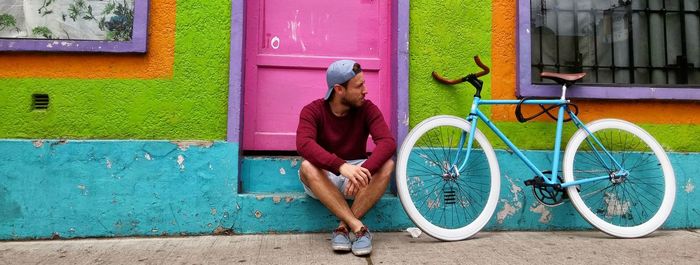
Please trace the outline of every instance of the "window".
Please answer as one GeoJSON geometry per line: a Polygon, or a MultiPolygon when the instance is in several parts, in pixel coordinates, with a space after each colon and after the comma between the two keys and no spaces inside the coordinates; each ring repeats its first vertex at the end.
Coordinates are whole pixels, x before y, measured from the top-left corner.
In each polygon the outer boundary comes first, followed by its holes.
{"type": "Polygon", "coordinates": [[[145,53],[147,42],[147,28],[148,0],[118,0],[96,1],[72,0],[51,1],[1,0],[0,5],[0,51],[46,51],[71,52],[145,53]]]}
{"type": "Polygon", "coordinates": [[[539,73],[546,71],[567,73],[574,72],[587,72],[586,76],[577,87],[566,93],[570,96],[583,98],[676,99],[700,99],[700,5],[698,0],[519,0],[519,70],[520,82],[518,92],[519,96],[557,96],[560,92],[550,81],[541,79],[539,73]]]}

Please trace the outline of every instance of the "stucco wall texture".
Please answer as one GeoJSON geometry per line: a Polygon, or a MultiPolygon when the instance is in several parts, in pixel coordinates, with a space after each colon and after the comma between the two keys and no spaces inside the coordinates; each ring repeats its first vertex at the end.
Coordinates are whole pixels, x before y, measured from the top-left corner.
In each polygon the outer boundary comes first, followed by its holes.
{"type": "MultiPolygon", "coordinates": [[[[149,51],[145,54],[112,54],[0,53],[0,112],[4,117],[0,122],[0,138],[137,139],[187,139],[220,140],[226,136],[229,43],[230,1],[151,0],[149,23],[149,51]],[[35,93],[49,94],[51,101],[48,111],[31,111],[31,95],[35,93]]],[[[515,92],[517,39],[515,32],[517,5],[511,0],[494,0],[491,4],[481,1],[442,1],[412,0],[410,4],[410,99],[410,127],[434,114],[466,115],[474,90],[468,85],[449,86],[441,85],[432,80],[429,73],[435,70],[452,79],[477,70],[471,58],[478,54],[485,63],[492,66],[492,74],[485,78],[484,98],[514,98],[515,92]]],[[[639,123],[657,137],[669,151],[700,151],[700,115],[700,103],[665,101],[575,101],[582,108],[581,117],[588,121],[604,117],[616,117],[639,123]]],[[[514,122],[512,105],[484,109],[520,148],[527,149],[548,149],[554,132],[551,121],[542,120],[521,124],[514,122]],[[544,137],[534,138],[529,136],[536,131],[544,137]]],[[[498,140],[490,136],[497,148],[505,147],[498,140]]]]}
{"type": "Polygon", "coordinates": [[[236,207],[237,183],[237,165],[230,162],[238,159],[237,144],[218,141],[116,141],[12,140],[0,142],[0,228],[0,240],[17,239],[110,236],[205,234],[220,233],[230,229],[239,215],[236,207]]]}
{"type": "Polygon", "coordinates": [[[230,15],[230,1],[163,0],[150,2],[148,49],[147,54],[112,54],[0,53],[0,112],[4,118],[0,120],[0,138],[59,138],[82,139],[194,139],[212,140],[224,139],[226,134],[226,122],[228,79],[230,15]],[[50,105],[47,111],[31,111],[33,93],[50,95],[50,105]]]}
{"type": "MultiPolygon", "coordinates": [[[[246,176],[239,176],[239,144],[222,141],[208,141],[192,144],[179,139],[222,140],[226,134],[229,51],[230,1],[152,0],[149,28],[149,52],[144,55],[22,53],[0,53],[0,138],[67,138],[71,140],[0,140],[0,210],[6,214],[0,220],[0,240],[62,237],[245,233],[284,231],[327,231],[338,222],[319,202],[300,193],[294,160],[284,161],[289,167],[272,167],[268,164],[241,170],[246,176]],[[47,111],[30,111],[31,93],[48,93],[52,104],[47,111]],[[260,193],[238,193],[239,178],[252,181],[267,177],[269,182],[243,183],[242,188],[261,188],[260,193]],[[137,139],[120,141],[73,141],[77,139],[137,139]],[[289,180],[275,178],[277,173],[289,180]]],[[[474,92],[467,84],[450,87],[437,84],[429,75],[433,69],[452,79],[477,70],[471,58],[479,54],[484,62],[492,66],[492,74],[485,78],[484,98],[510,98],[514,97],[516,74],[515,2],[509,0],[477,1],[443,1],[411,0],[410,5],[410,126],[436,114],[466,115],[474,92]]],[[[641,123],[671,151],[700,151],[700,131],[695,115],[700,107],[697,103],[612,101],[597,103],[588,101],[581,104],[584,118],[590,120],[605,114],[641,123]]],[[[524,165],[511,154],[501,150],[499,154],[503,176],[502,197],[489,229],[584,229],[588,227],[568,203],[550,210],[535,203],[520,183],[529,176],[524,165]]],[[[698,194],[695,190],[698,154],[672,154],[679,194],[668,228],[697,227],[698,194]]],[[[554,131],[552,122],[538,121],[522,124],[514,122],[511,108],[490,108],[485,110],[498,124],[522,149],[550,149],[554,131]]],[[[379,230],[396,230],[412,225],[404,214],[397,197],[388,194],[368,215],[369,225],[379,230]]],[[[527,151],[539,163],[548,163],[548,152],[527,151]]],[[[504,148],[500,141],[489,135],[497,147],[504,148]]]]}
{"type": "MultiPolygon", "coordinates": [[[[411,3],[410,20],[410,76],[409,123],[411,127],[428,117],[437,114],[449,114],[463,117],[468,114],[474,90],[469,84],[446,86],[433,81],[430,73],[435,70],[448,77],[458,78],[478,70],[471,57],[478,54],[486,64],[491,66],[492,73],[484,79],[486,88],[482,98],[503,99],[515,99],[516,82],[517,44],[516,24],[517,20],[517,1],[507,0],[493,0],[490,5],[483,1],[425,1],[415,0],[411,3]]],[[[639,124],[657,138],[668,151],[693,152],[700,151],[700,115],[700,102],[652,101],[579,100],[572,99],[581,109],[580,117],[586,122],[602,118],[620,118],[639,124]]],[[[515,121],[514,106],[485,106],[481,109],[489,113],[500,129],[521,149],[549,149],[553,147],[555,129],[553,120],[541,119],[522,124],[515,121]]],[[[496,148],[505,148],[504,144],[486,129],[485,132],[496,148]]],[[[573,126],[565,126],[564,143],[573,132],[573,126]]]]}

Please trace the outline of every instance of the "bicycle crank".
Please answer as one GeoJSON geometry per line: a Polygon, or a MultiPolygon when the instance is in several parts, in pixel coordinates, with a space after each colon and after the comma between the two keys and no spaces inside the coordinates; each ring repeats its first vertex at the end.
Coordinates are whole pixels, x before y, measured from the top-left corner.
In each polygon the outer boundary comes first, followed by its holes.
{"type": "MultiPolygon", "coordinates": [[[[547,206],[556,206],[561,204],[568,199],[568,195],[565,190],[561,188],[560,184],[547,184],[541,176],[536,176],[532,179],[524,181],[526,186],[532,186],[533,193],[538,201],[547,206]]],[[[556,176],[560,183],[564,181],[560,176],[556,176]]],[[[544,174],[549,173],[547,172],[543,172],[544,174]]]]}

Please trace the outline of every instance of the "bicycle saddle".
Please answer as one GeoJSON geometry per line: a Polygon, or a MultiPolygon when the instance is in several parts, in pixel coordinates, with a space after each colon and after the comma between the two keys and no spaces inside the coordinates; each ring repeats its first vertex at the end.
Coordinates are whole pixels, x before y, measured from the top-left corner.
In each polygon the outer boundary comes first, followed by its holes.
{"type": "Polygon", "coordinates": [[[545,72],[540,73],[540,77],[552,80],[561,85],[562,85],[566,84],[567,86],[572,84],[582,79],[586,74],[587,73],[579,73],[565,74],[561,73],[545,72]]]}

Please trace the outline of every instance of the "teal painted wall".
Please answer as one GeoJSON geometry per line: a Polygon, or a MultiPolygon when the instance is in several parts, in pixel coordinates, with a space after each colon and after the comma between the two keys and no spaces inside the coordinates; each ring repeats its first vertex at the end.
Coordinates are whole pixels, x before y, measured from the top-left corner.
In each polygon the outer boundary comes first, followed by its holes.
{"type": "MultiPolygon", "coordinates": [[[[298,157],[277,158],[247,157],[243,159],[241,177],[246,194],[241,194],[239,204],[242,208],[240,219],[235,230],[245,233],[273,232],[318,232],[328,231],[337,225],[337,219],[316,200],[304,195],[298,180],[298,157]],[[244,184],[247,179],[258,180],[251,184],[244,184]],[[285,186],[284,192],[278,189],[285,186]]],[[[539,203],[532,193],[532,188],[524,186],[523,181],[532,178],[530,171],[516,155],[505,151],[496,151],[501,172],[501,189],[499,202],[493,217],[487,226],[486,230],[579,230],[592,228],[576,211],[571,203],[567,202],[555,207],[548,207],[539,203]]],[[[676,176],[676,199],[672,213],[663,228],[668,229],[694,228],[700,226],[700,194],[696,189],[700,169],[695,161],[700,161],[700,154],[669,153],[676,176]]],[[[369,227],[378,230],[402,230],[413,225],[404,212],[400,202],[395,195],[387,194],[364,220],[369,227]]],[[[541,169],[551,165],[551,153],[543,151],[525,151],[524,153],[541,169]]]]}
{"type": "Polygon", "coordinates": [[[219,142],[116,141],[69,141],[0,141],[0,239],[62,238],[85,237],[153,235],[207,234],[232,228],[236,217],[238,144],[219,142]]]}
{"type": "MultiPolygon", "coordinates": [[[[265,191],[266,185],[254,187],[255,191],[239,193],[237,181],[238,145],[224,142],[110,141],[38,141],[14,140],[0,142],[0,220],[0,240],[51,238],[184,235],[207,234],[289,232],[327,232],[337,224],[337,219],[316,200],[306,196],[298,182],[298,157],[282,158],[245,158],[256,161],[249,170],[243,170],[241,179],[267,178],[267,182],[279,184],[266,188],[289,187],[284,191],[265,191]],[[262,175],[257,172],[271,172],[262,175]]],[[[486,230],[566,230],[591,228],[578,214],[569,202],[553,208],[541,206],[522,182],[532,176],[521,174],[529,170],[514,155],[503,151],[497,151],[503,177],[499,204],[486,230]]],[[[664,228],[673,229],[700,227],[700,195],[695,188],[700,170],[693,162],[700,160],[700,154],[671,153],[671,158],[677,177],[677,196],[674,209],[664,228]]],[[[375,231],[397,231],[413,226],[395,195],[386,194],[364,219],[367,225],[375,231]]],[[[550,159],[548,152],[526,151],[537,165],[546,165],[550,159]]]]}
{"type": "MultiPolygon", "coordinates": [[[[0,122],[0,138],[133,139],[192,139],[225,140],[226,128],[231,2],[226,0],[203,1],[191,0],[177,0],[174,60],[172,77],[152,79],[129,79],[117,78],[95,79],[57,78],[0,78],[0,114],[3,118],[0,122]],[[30,111],[32,93],[49,93],[52,104],[47,111],[30,111]]],[[[160,12],[166,12],[171,8],[166,6],[160,12]]],[[[150,21],[155,24],[161,21],[150,21]]]]}

